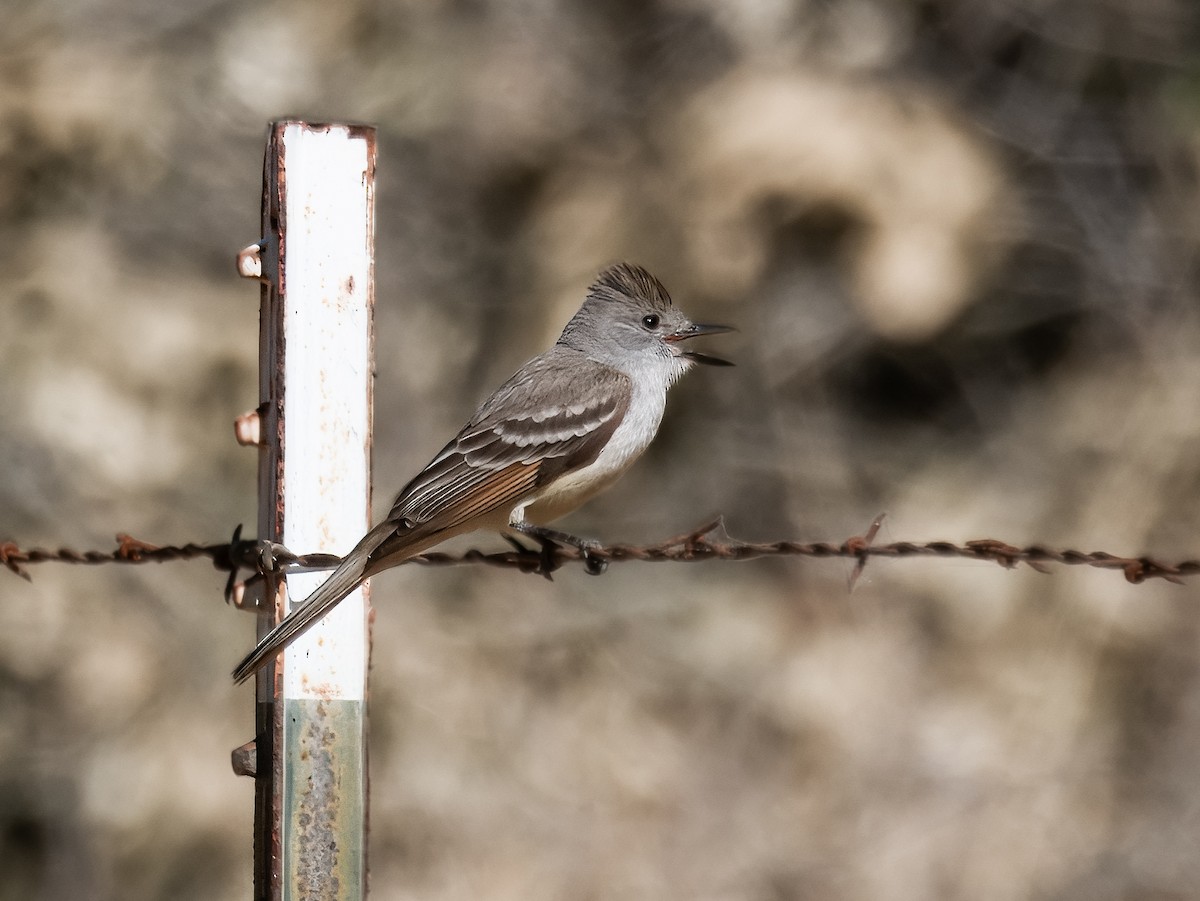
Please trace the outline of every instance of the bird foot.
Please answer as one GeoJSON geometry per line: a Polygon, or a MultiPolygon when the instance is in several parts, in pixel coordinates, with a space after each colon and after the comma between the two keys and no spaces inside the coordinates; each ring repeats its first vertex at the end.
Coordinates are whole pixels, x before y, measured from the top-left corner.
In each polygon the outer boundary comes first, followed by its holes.
{"type": "MultiPolygon", "coordinates": [[[[561,567],[563,562],[558,552],[562,546],[572,546],[580,552],[587,572],[592,575],[602,574],[607,568],[608,561],[594,552],[600,548],[600,544],[594,540],[584,539],[556,530],[521,523],[509,525],[515,530],[535,540],[540,546],[540,557],[536,571],[552,582],[552,573],[561,567]]],[[[525,552],[529,551],[510,537],[510,542],[525,552]]]]}

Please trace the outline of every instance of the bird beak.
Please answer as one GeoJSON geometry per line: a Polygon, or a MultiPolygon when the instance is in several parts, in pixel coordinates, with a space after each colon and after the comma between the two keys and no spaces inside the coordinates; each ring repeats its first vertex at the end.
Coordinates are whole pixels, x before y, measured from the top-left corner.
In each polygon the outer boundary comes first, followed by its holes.
{"type": "MultiPolygon", "coordinates": [[[[729,326],[713,324],[692,323],[686,327],[665,336],[663,340],[671,344],[697,337],[731,332],[737,330],[729,326]]],[[[694,362],[708,365],[723,366],[733,366],[732,362],[713,356],[693,351],[679,351],[679,355],[694,362]]]]}

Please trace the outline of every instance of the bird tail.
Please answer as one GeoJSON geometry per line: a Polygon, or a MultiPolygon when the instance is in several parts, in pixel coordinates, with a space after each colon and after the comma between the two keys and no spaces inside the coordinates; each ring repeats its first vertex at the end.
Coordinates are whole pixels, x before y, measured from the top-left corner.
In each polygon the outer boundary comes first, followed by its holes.
{"type": "Polygon", "coordinates": [[[238,665],[233,672],[234,681],[239,684],[250,678],[257,670],[290,644],[347,596],[367,578],[367,568],[371,554],[387,539],[397,533],[396,522],[386,520],[367,533],[331,574],[327,580],[300,605],[292,609],[257,645],[238,665]]]}

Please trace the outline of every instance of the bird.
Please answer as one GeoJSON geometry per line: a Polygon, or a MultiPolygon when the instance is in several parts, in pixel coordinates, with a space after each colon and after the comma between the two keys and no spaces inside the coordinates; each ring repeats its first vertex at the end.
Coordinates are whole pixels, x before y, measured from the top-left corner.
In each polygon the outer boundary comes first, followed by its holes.
{"type": "Polygon", "coordinates": [[[687,348],[690,339],[733,331],[729,326],[693,322],[675,306],[664,285],[642,266],[622,261],[603,270],[587,289],[584,301],[550,349],[528,361],[480,405],[468,422],[401,491],[384,520],[371,529],[340,562],[326,581],[280,621],[234,669],[235,682],[243,682],[371,576],[402,563],[454,535],[482,529],[527,536],[541,542],[544,550],[560,542],[578,547],[594,573],[604,565],[587,554],[595,544],[545,527],[609,486],[646,450],[660,428],[668,389],[695,364],[730,366],[730,361],[687,348]]]}

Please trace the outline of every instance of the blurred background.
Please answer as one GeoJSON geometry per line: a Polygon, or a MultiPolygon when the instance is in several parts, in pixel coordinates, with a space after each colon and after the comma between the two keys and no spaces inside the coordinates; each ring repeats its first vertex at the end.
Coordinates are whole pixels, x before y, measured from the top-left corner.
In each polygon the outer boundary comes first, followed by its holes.
{"type": "MultiPolygon", "coordinates": [[[[6,5],[0,23],[0,541],[106,550],[119,530],[156,543],[217,542],[255,519],[255,453],[233,444],[232,417],[256,405],[257,285],[234,277],[233,252],[258,237],[262,148],[268,121],[290,115],[379,125],[376,495],[378,513],[497,383],[552,341],[600,267],[627,258],[651,268],[692,316],[738,324],[739,334],[708,342],[739,368],[696,371],[674,390],[661,438],[629,476],[563,526],[607,541],[654,541],[722,512],[733,537],[841,541],[888,512],[879,541],[990,538],[1177,559],[1198,554],[1200,323],[1197,306],[1200,121],[1200,10],[1193,0],[583,0],[236,3],[58,2],[6,5]]],[[[371,888],[374,899],[1176,899],[1200,897],[1200,624],[1195,583],[1127,585],[1118,573],[1057,569],[1051,575],[960,561],[872,562],[852,594],[845,561],[616,565],[601,579],[568,569],[553,581],[478,568],[392,571],[374,581],[371,888]]],[[[251,890],[252,783],[231,774],[228,751],[253,735],[252,689],[232,687],[227,673],[252,642],[253,620],[221,603],[222,575],[199,562],[137,568],[36,567],[32,585],[0,572],[0,899],[247,899],[251,890]]]]}

